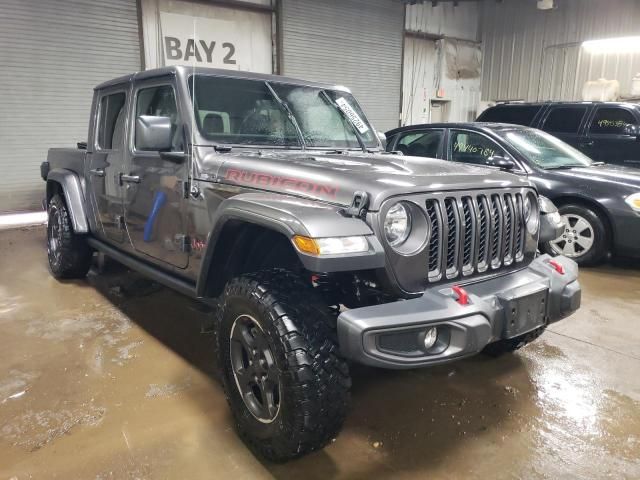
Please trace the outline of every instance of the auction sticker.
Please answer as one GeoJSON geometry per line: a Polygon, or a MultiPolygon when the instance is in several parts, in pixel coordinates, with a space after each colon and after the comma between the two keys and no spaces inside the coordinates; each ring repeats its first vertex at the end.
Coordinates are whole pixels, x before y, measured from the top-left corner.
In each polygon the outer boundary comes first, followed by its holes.
{"type": "Polygon", "coordinates": [[[362,119],[356,112],[344,97],[336,98],[336,103],[339,107],[346,115],[359,132],[361,134],[366,133],[369,129],[365,122],[362,119]]]}

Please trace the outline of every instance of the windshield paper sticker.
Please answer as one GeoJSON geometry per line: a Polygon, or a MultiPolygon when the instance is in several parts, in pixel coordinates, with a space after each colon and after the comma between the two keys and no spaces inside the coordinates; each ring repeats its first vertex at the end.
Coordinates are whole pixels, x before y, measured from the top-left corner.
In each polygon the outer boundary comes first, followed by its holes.
{"type": "Polygon", "coordinates": [[[356,128],[360,134],[366,133],[369,129],[365,122],[360,117],[353,108],[347,101],[345,98],[341,97],[336,99],[336,103],[343,112],[344,112],[351,122],[356,128]]]}

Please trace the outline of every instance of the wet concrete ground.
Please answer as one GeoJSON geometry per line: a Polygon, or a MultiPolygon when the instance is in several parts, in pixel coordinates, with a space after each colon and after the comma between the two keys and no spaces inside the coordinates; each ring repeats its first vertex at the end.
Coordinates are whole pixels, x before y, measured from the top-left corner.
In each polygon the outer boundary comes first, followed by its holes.
{"type": "Polygon", "coordinates": [[[47,274],[43,227],[0,232],[0,480],[38,478],[84,479],[137,478],[259,478],[354,478],[507,479],[640,478],[640,265],[582,270],[583,308],[571,318],[553,326],[542,338],[517,354],[494,360],[480,356],[449,366],[400,372],[353,367],[353,409],[341,435],[326,450],[284,465],[262,463],[249,452],[234,434],[227,405],[215,376],[215,357],[210,336],[199,333],[207,314],[200,305],[112,264],[100,276],[92,272],[87,281],[60,283],[47,274]]]}

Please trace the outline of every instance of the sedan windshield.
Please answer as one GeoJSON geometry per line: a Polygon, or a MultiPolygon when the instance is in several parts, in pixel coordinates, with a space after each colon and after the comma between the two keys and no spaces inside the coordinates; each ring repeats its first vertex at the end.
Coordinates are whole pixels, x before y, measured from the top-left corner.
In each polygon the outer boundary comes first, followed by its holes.
{"type": "Polygon", "coordinates": [[[189,81],[197,125],[202,136],[218,144],[275,146],[292,148],[309,147],[338,149],[378,148],[378,142],[374,131],[352,95],[344,91],[255,80],[219,77],[195,74],[189,81]]]}
{"type": "Polygon", "coordinates": [[[511,145],[518,150],[518,152],[535,165],[544,169],[559,169],[564,168],[589,166],[593,163],[591,159],[574,148],[557,138],[544,132],[533,129],[510,129],[508,130],[501,130],[496,132],[511,145]]]}

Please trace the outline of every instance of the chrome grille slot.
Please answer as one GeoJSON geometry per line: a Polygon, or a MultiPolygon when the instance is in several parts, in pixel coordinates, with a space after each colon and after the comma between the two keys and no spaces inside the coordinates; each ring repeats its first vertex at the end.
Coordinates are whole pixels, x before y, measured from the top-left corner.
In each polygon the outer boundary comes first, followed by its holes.
{"type": "Polygon", "coordinates": [[[492,195],[490,200],[491,218],[491,249],[490,264],[493,269],[498,268],[501,264],[501,240],[503,233],[503,215],[502,206],[499,195],[492,195]]]}
{"type": "Polygon", "coordinates": [[[477,220],[474,205],[471,197],[462,197],[462,209],[463,231],[464,229],[463,240],[462,269],[463,275],[468,275],[474,272],[475,256],[475,251],[477,220]]]}
{"type": "Polygon", "coordinates": [[[439,202],[432,199],[426,200],[426,211],[430,226],[431,233],[429,243],[427,247],[428,261],[428,275],[429,281],[438,281],[441,277],[441,268],[442,250],[440,247],[442,244],[442,231],[443,233],[442,217],[439,202]]]}
{"type": "Polygon", "coordinates": [[[524,231],[525,227],[523,213],[523,199],[521,194],[516,194],[515,205],[516,231],[515,240],[515,261],[521,261],[524,255],[524,231]]]}
{"type": "Polygon", "coordinates": [[[478,213],[478,228],[477,232],[478,236],[478,252],[477,269],[479,272],[483,272],[487,270],[489,263],[489,259],[490,243],[491,239],[490,235],[491,227],[491,222],[489,206],[486,196],[482,195],[477,197],[478,213]]]}
{"type": "Polygon", "coordinates": [[[503,255],[503,259],[504,265],[509,265],[513,262],[513,257],[515,233],[515,213],[511,194],[505,194],[502,198],[504,205],[504,216],[503,255]]]}
{"type": "Polygon", "coordinates": [[[444,202],[445,203],[446,227],[446,253],[443,255],[446,261],[445,270],[447,278],[454,278],[458,273],[458,264],[460,237],[460,220],[457,202],[456,198],[446,198],[444,202]]]}

